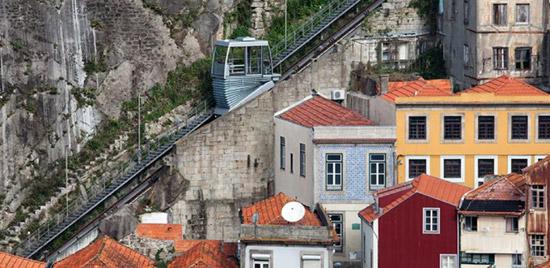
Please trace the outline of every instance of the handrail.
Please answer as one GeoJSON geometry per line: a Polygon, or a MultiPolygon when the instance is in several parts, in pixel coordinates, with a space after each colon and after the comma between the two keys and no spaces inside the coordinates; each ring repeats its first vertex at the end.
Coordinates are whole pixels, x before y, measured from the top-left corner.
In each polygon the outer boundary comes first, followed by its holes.
{"type": "Polygon", "coordinates": [[[271,46],[272,55],[275,60],[273,66],[275,67],[279,65],[327,27],[334,21],[346,13],[351,8],[363,0],[333,0],[318,12],[297,28],[289,33],[279,42],[271,46]]]}
{"type": "Polygon", "coordinates": [[[136,152],[122,174],[117,179],[110,181],[108,185],[104,182],[93,185],[90,189],[91,194],[88,199],[84,200],[78,198],[74,200],[54,217],[55,218],[41,225],[21,243],[17,247],[25,256],[30,258],[79,220],[94,209],[101,203],[111,196],[117,191],[172,149],[176,141],[197,128],[212,115],[213,100],[209,98],[201,102],[193,107],[184,121],[176,123],[176,125],[153,140],[147,143],[146,151],[141,153],[145,156],[143,161],[139,161],[140,157],[138,152],[136,152]],[[47,240],[37,245],[42,239],[47,240]],[[193,123],[196,126],[189,128],[193,123]],[[60,229],[55,232],[56,228],[60,229]]]}

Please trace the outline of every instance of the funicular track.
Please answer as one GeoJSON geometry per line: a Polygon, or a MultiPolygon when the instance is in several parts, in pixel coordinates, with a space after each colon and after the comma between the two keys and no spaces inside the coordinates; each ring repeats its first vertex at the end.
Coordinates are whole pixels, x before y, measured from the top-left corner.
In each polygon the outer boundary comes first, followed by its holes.
{"type": "MultiPolygon", "coordinates": [[[[106,212],[120,208],[124,203],[134,199],[153,185],[154,177],[142,182],[128,192],[122,199],[92,217],[86,217],[94,212],[98,213],[97,208],[147,171],[172,151],[177,141],[183,138],[211,120],[215,116],[212,101],[206,101],[194,109],[187,117],[191,119],[180,126],[176,126],[172,132],[163,134],[156,149],[148,152],[144,160],[130,163],[131,168],[122,176],[113,180],[110,185],[105,187],[97,194],[89,198],[85,202],[70,204],[60,221],[52,221],[40,226],[37,231],[27,237],[18,247],[16,253],[28,258],[43,258],[45,254],[39,254],[51,243],[58,238],[65,232],[78,224],[79,228],[68,242],[73,243],[78,239],[79,235],[90,231],[106,212]]],[[[281,80],[285,80],[295,73],[300,71],[321,55],[359,27],[366,17],[374,10],[382,4],[384,0],[333,0],[324,8],[290,34],[288,38],[280,42],[273,47],[273,66],[279,68],[282,74],[281,80]]],[[[64,243],[66,248],[69,243],[64,243]]]]}

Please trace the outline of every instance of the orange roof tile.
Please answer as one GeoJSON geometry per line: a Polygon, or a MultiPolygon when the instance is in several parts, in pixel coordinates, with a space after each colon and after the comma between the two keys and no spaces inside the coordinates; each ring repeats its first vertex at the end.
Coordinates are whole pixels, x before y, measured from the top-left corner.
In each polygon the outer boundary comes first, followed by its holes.
{"type": "MultiPolygon", "coordinates": [[[[183,268],[237,268],[238,266],[236,259],[237,247],[235,243],[222,243],[222,241],[206,240],[180,240],[175,242],[180,244],[180,248],[186,248],[182,255],[175,258],[168,266],[170,268],[182,267],[183,268]]],[[[178,253],[177,248],[176,251],[178,253]]]]}
{"type": "Polygon", "coordinates": [[[342,106],[321,96],[317,95],[305,100],[281,114],[280,118],[306,127],[325,126],[364,126],[373,125],[373,122],[360,114],[352,110],[342,106]]]}
{"type": "Polygon", "coordinates": [[[88,246],[67,257],[59,262],[55,263],[54,268],[66,268],[103,267],[109,268],[136,267],[155,267],[155,263],[148,258],[131,249],[120,244],[108,236],[101,237],[88,246]]]}
{"type": "Polygon", "coordinates": [[[2,252],[0,252],[0,268],[45,268],[47,263],[32,260],[2,252]]]}
{"type": "Polygon", "coordinates": [[[459,94],[484,93],[492,93],[496,95],[507,96],[519,96],[548,95],[547,93],[527,83],[520,79],[507,76],[503,75],[495,79],[490,80],[483,84],[466,90],[459,94]]]}
{"type": "MultiPolygon", "coordinates": [[[[516,184],[509,179],[509,177],[513,179],[517,184],[519,180],[516,175],[518,175],[513,173],[488,182],[473,190],[464,195],[464,199],[473,200],[501,200],[505,201],[512,200],[523,200],[525,195],[521,190],[517,188],[516,184]]],[[[524,179],[526,179],[522,176],[518,176],[524,179]]]]}
{"type": "Polygon", "coordinates": [[[547,261],[541,264],[534,266],[537,268],[550,268],[550,260],[548,261],[547,261]]]}
{"type": "MultiPolygon", "coordinates": [[[[403,184],[412,186],[409,190],[400,196],[392,202],[381,209],[380,213],[377,213],[373,204],[359,212],[360,217],[370,222],[383,215],[399,205],[417,193],[419,193],[452,205],[456,207],[458,206],[463,195],[468,192],[470,188],[435,177],[423,174],[413,180],[403,184]]],[[[392,189],[396,189],[402,186],[397,186],[392,189]]],[[[384,193],[386,190],[382,190],[384,193]]]]}
{"type": "Polygon", "coordinates": [[[381,97],[391,102],[395,102],[395,99],[399,97],[427,96],[453,96],[451,80],[446,79],[428,80],[424,80],[422,77],[417,80],[411,81],[393,82],[389,82],[388,92],[381,97]]]}
{"type": "Polygon", "coordinates": [[[181,224],[138,224],[135,232],[137,236],[141,237],[145,237],[154,239],[165,240],[178,240],[183,238],[183,230],[181,224]]]}
{"type": "Polygon", "coordinates": [[[255,212],[259,212],[259,222],[256,224],[265,225],[290,225],[313,226],[322,226],[318,217],[306,205],[306,213],[302,220],[295,223],[287,222],[281,215],[282,208],[287,203],[295,200],[282,193],[279,193],[274,196],[255,203],[247,207],[242,208],[243,224],[253,224],[252,218],[255,212]]]}

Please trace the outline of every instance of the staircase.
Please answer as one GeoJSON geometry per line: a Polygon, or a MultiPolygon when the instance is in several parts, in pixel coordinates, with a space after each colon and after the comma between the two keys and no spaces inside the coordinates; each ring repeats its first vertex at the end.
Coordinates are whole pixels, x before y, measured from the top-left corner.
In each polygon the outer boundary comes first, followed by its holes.
{"type": "MultiPolygon", "coordinates": [[[[63,211],[63,215],[61,220],[47,223],[43,225],[20,244],[17,250],[20,254],[28,258],[33,257],[47,245],[58,237],[84,217],[89,214],[107,199],[112,196],[159,160],[161,159],[173,149],[177,141],[195,130],[212,118],[213,112],[211,101],[205,101],[200,105],[195,107],[189,116],[190,120],[172,132],[168,133],[157,139],[156,144],[156,148],[149,151],[143,160],[132,162],[128,171],[122,176],[114,180],[95,195],[90,197],[87,201],[81,203],[77,201],[71,204],[63,211]]],[[[139,158],[136,154],[135,160],[139,158]]]]}
{"type": "Polygon", "coordinates": [[[320,34],[335,22],[364,0],[334,0],[329,3],[321,10],[316,14],[310,18],[303,24],[295,30],[288,33],[286,38],[271,46],[273,57],[273,64],[274,68],[278,66],[298,51],[309,42],[320,34]]]}

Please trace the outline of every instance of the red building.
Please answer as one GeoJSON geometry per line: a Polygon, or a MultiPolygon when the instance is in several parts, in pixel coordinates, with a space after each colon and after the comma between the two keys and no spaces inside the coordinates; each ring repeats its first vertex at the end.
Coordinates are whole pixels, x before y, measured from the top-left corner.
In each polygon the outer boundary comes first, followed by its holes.
{"type": "Polygon", "coordinates": [[[362,247],[364,256],[363,267],[393,268],[409,267],[436,268],[458,267],[458,238],[457,207],[462,196],[471,189],[469,188],[437,178],[426,175],[421,175],[412,181],[378,191],[375,195],[376,202],[360,212],[359,215],[362,220],[362,228],[363,238],[362,247]]]}

